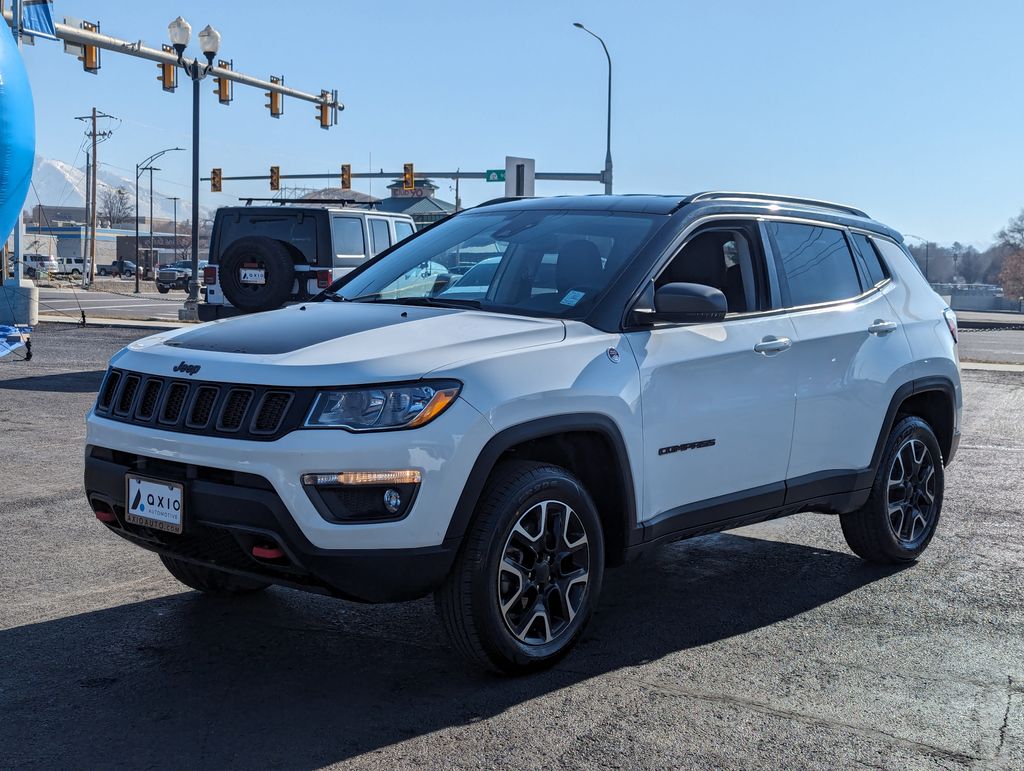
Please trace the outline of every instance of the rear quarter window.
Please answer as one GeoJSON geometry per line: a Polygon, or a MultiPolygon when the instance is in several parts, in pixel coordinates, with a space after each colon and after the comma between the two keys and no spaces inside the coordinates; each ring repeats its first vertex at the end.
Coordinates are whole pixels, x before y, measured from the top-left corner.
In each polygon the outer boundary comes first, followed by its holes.
{"type": "Polygon", "coordinates": [[[395,220],[394,223],[397,241],[401,241],[410,236],[415,232],[412,223],[402,220],[395,220]]]}
{"type": "Polygon", "coordinates": [[[869,280],[868,283],[872,286],[876,286],[889,278],[889,272],[879,255],[871,239],[864,234],[854,233],[853,238],[869,280]]]}

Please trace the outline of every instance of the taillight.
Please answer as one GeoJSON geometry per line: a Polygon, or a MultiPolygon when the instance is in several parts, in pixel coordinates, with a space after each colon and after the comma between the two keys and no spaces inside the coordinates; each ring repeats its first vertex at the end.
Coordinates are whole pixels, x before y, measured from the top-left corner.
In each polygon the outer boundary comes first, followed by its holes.
{"type": "Polygon", "coordinates": [[[317,287],[323,289],[329,287],[332,282],[332,272],[329,270],[316,270],[317,283],[317,287]]]}
{"type": "Polygon", "coordinates": [[[950,309],[946,309],[944,312],[944,317],[951,336],[956,344],[958,341],[958,331],[956,313],[950,309]]]}
{"type": "Polygon", "coordinates": [[[208,266],[203,269],[203,283],[206,285],[211,285],[216,284],[217,278],[217,270],[216,266],[208,266]]]}

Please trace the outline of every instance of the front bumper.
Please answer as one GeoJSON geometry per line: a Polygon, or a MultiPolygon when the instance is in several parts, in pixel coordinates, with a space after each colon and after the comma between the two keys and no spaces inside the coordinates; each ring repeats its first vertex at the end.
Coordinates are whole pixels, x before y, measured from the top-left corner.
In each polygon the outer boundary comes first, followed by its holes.
{"type": "Polygon", "coordinates": [[[460,397],[434,422],[413,430],[353,434],[339,429],[294,430],[273,441],[252,441],[193,433],[187,434],[119,422],[90,413],[87,422],[87,445],[143,458],[257,476],[267,481],[300,533],[315,548],[329,550],[385,550],[436,547],[443,543],[450,520],[479,452],[493,435],[493,429],[483,416],[460,397]],[[411,469],[420,470],[422,481],[412,507],[401,520],[354,524],[328,521],[316,508],[301,483],[302,474],[411,469]]]}
{"type": "Polygon", "coordinates": [[[105,523],[109,529],[135,544],[165,555],[265,581],[365,602],[389,602],[419,598],[438,588],[449,571],[459,545],[458,539],[423,548],[378,550],[320,549],[306,538],[268,480],[257,475],[139,456],[132,453],[88,446],[85,461],[85,490],[93,510],[113,513],[114,519],[105,523]],[[171,534],[125,521],[125,473],[138,472],[185,484],[185,529],[181,535],[171,534]],[[282,556],[266,559],[252,554],[255,547],[280,549],[282,556]]]}

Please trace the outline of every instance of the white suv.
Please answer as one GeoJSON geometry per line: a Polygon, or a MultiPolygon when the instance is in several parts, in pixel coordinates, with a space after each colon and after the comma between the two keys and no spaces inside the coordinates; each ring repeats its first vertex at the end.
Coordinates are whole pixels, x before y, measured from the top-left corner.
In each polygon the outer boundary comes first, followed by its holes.
{"type": "Polygon", "coordinates": [[[837,513],[850,548],[868,561],[908,563],[924,552],[936,529],[943,500],[944,469],[955,453],[960,434],[961,394],[954,315],[924,279],[896,233],[855,209],[811,200],[737,193],[705,193],[686,197],[602,196],[498,201],[478,207],[422,231],[301,306],[158,334],[132,344],[115,356],[88,421],[85,490],[96,517],[121,537],[158,553],[172,575],[200,591],[237,595],[273,583],[375,603],[435,595],[440,617],[455,647],[483,666],[512,673],[551,664],[577,642],[598,600],[605,566],[621,564],[657,544],[805,511],[837,513]],[[464,267],[467,249],[493,260],[464,287],[446,267],[464,267]]]}

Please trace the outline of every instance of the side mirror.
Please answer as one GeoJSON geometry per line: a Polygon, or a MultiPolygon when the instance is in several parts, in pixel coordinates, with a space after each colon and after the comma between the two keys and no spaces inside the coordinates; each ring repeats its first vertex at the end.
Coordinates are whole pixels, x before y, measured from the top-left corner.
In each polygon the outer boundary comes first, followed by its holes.
{"type": "Polygon", "coordinates": [[[653,313],[649,316],[652,320],[679,323],[695,323],[719,321],[725,317],[728,309],[727,299],[721,290],[705,285],[681,282],[665,284],[654,292],[653,313]]]}

